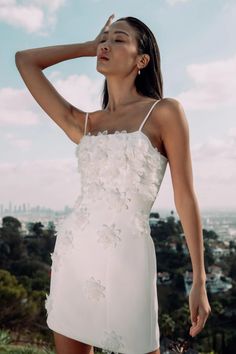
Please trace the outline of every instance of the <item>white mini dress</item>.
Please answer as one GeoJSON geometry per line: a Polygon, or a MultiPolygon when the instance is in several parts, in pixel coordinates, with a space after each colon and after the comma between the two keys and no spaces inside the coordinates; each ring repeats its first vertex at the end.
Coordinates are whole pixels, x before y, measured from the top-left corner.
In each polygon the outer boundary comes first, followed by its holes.
{"type": "Polygon", "coordinates": [[[52,260],[50,286],[50,294],[46,294],[45,305],[47,312],[47,325],[51,330],[84,343],[100,348],[107,353],[142,354],[151,352],[160,347],[158,317],[157,274],[155,246],[150,233],[149,215],[161,185],[165,172],[168,159],[154,147],[142,128],[154,107],[160,100],[156,100],[137,131],[131,132],[124,130],[109,134],[106,130],[95,135],[86,134],[88,112],[86,115],[84,135],[76,147],[76,155],[78,162],[78,171],[80,175],[81,191],[75,202],[71,212],[58,227],[54,251],[51,255],[52,260]]]}

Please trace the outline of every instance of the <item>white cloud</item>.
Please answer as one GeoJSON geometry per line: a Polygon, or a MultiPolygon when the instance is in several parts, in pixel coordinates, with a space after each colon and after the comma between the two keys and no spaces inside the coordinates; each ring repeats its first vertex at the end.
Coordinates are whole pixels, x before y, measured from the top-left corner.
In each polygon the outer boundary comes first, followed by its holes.
{"type": "MultiPolygon", "coordinates": [[[[27,88],[22,89],[4,88],[0,90],[0,126],[36,125],[41,123],[40,113],[44,115],[44,113],[27,88]]],[[[64,98],[77,107],[81,109],[89,108],[91,110],[99,109],[101,107],[100,102],[100,96],[102,87],[102,83],[101,79],[94,80],[85,75],[70,75],[65,79],[60,78],[60,73],[57,71],[51,73],[48,77],[50,81],[56,89],[64,98]]]]}
{"type": "Polygon", "coordinates": [[[58,209],[62,208],[66,204],[72,204],[79,192],[79,186],[78,182],[79,178],[79,174],[76,170],[76,158],[72,159],[44,160],[29,161],[25,161],[18,163],[4,163],[0,164],[1,185],[1,199],[2,203],[8,204],[8,201],[12,201],[14,204],[26,202],[32,205],[38,204],[58,209]]]}
{"type": "Polygon", "coordinates": [[[54,27],[56,20],[56,12],[64,5],[66,0],[52,0],[48,1],[44,0],[27,0],[22,3],[22,1],[12,0],[8,1],[4,0],[0,0],[0,21],[4,22],[15,27],[23,28],[30,33],[35,33],[43,35],[47,35],[48,29],[54,27]]]}
{"type": "Polygon", "coordinates": [[[16,134],[11,133],[7,133],[5,136],[5,137],[9,144],[21,150],[29,150],[29,149],[32,145],[32,140],[28,139],[19,138],[14,135],[16,134]]]}
{"type": "Polygon", "coordinates": [[[11,4],[0,5],[0,20],[6,23],[15,27],[20,27],[25,29],[28,33],[39,31],[43,27],[44,21],[44,15],[43,11],[39,8],[31,5],[25,6],[18,5],[10,3],[11,4]]]}
{"type": "Polygon", "coordinates": [[[39,118],[37,114],[33,110],[33,105],[34,103],[32,98],[29,94],[26,89],[1,88],[0,91],[0,126],[6,125],[35,125],[39,123],[39,118]]]}
{"type": "Polygon", "coordinates": [[[198,191],[199,197],[203,206],[209,206],[236,207],[236,136],[236,128],[235,128],[228,131],[228,133],[224,139],[217,139],[210,137],[208,141],[194,146],[191,151],[192,155],[193,170],[195,183],[198,191]]]}
{"type": "MultiPolygon", "coordinates": [[[[222,139],[217,139],[210,137],[207,142],[191,145],[191,153],[194,183],[194,187],[200,208],[236,208],[236,127],[229,130],[227,134],[222,139]]],[[[175,209],[174,202],[171,174],[169,164],[167,168],[156,203],[157,206],[169,207],[172,205],[175,209]]]]}
{"type": "MultiPolygon", "coordinates": [[[[103,81],[100,78],[95,80],[90,78],[86,75],[81,75],[73,74],[68,76],[67,78],[63,79],[59,77],[57,79],[54,73],[51,74],[54,79],[53,84],[64,98],[77,107],[83,109],[89,108],[90,111],[101,108],[100,99],[103,81]]],[[[49,76],[50,81],[52,76],[49,76]]]]}
{"type": "MultiPolygon", "coordinates": [[[[193,156],[196,161],[205,161],[210,163],[221,160],[227,161],[233,164],[236,159],[236,128],[229,130],[227,135],[224,140],[222,139],[217,139],[210,136],[207,142],[196,145],[193,148],[193,156]]],[[[236,168],[236,163],[235,166],[236,168]]]]}
{"type": "Polygon", "coordinates": [[[187,73],[193,82],[193,87],[179,94],[176,98],[181,101],[186,109],[201,110],[214,110],[220,107],[236,107],[236,98],[235,94],[236,90],[236,55],[231,58],[223,60],[224,59],[202,64],[192,64],[187,66],[187,73]]]}

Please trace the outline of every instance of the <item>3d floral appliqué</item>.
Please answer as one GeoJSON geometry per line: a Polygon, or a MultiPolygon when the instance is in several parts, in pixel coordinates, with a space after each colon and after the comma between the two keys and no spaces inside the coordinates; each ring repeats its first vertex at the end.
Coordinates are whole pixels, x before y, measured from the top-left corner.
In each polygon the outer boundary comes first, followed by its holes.
{"type": "Polygon", "coordinates": [[[45,303],[45,308],[47,311],[47,315],[50,313],[53,307],[53,305],[52,300],[50,295],[46,293],[46,297],[45,301],[44,305],[45,303]]]}
{"type": "Polygon", "coordinates": [[[134,225],[136,226],[135,230],[135,234],[143,237],[143,236],[147,234],[147,231],[149,231],[149,216],[142,210],[140,210],[136,212],[134,218],[134,225]]]}
{"type": "Polygon", "coordinates": [[[61,256],[54,248],[54,252],[52,253],[50,253],[51,258],[52,262],[52,266],[55,271],[58,271],[60,267],[61,263],[61,256]]]}
{"type": "Polygon", "coordinates": [[[102,286],[101,280],[94,280],[96,279],[92,276],[87,280],[84,286],[84,289],[85,293],[89,299],[97,301],[102,300],[100,299],[105,298],[105,290],[106,288],[103,284],[102,286]]]}
{"type": "Polygon", "coordinates": [[[107,349],[118,354],[121,349],[124,348],[124,344],[122,340],[122,336],[119,335],[113,330],[109,331],[104,331],[104,337],[102,341],[101,342],[102,347],[104,347],[104,349],[107,349]]]}
{"type": "Polygon", "coordinates": [[[119,236],[121,232],[121,229],[116,227],[116,224],[114,223],[110,224],[112,225],[103,224],[101,228],[102,229],[99,229],[97,233],[99,234],[98,242],[102,244],[103,244],[104,248],[113,247],[117,247],[118,242],[122,241],[121,240],[121,237],[119,236]]]}
{"type": "Polygon", "coordinates": [[[81,205],[75,209],[75,216],[76,218],[74,222],[75,222],[75,227],[76,229],[81,228],[79,229],[83,230],[89,222],[89,218],[90,214],[88,206],[82,205],[81,205]]]}

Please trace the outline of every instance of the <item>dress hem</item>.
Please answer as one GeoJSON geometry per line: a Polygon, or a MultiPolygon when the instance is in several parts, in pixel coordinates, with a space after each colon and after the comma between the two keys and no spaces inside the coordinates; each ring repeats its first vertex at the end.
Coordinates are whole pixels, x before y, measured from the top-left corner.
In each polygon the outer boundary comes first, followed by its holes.
{"type": "MultiPolygon", "coordinates": [[[[126,354],[134,354],[134,352],[119,352],[101,347],[101,344],[99,344],[95,341],[92,342],[94,343],[89,342],[86,338],[85,340],[81,337],[75,336],[77,335],[69,334],[64,328],[51,325],[51,324],[49,320],[46,321],[46,322],[49,329],[67,337],[81,342],[88,345],[93,346],[97,348],[101,349],[105,351],[113,353],[126,354]]],[[[160,349],[160,344],[157,348],[151,349],[150,349],[144,353],[143,352],[139,353],[137,353],[135,350],[135,354],[143,354],[147,354],[153,351],[160,349]]]]}

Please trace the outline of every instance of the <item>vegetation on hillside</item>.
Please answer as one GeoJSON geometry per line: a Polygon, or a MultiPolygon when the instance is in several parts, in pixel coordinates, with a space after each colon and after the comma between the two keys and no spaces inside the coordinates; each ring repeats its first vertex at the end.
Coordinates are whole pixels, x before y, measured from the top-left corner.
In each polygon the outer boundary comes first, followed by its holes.
{"type": "MultiPolygon", "coordinates": [[[[0,233],[0,319],[1,326],[0,339],[0,353],[18,353],[53,354],[54,344],[51,330],[46,326],[45,294],[49,293],[51,260],[50,252],[53,253],[56,237],[56,230],[52,222],[46,227],[40,222],[27,224],[27,228],[24,232],[19,220],[11,216],[3,217],[0,233]],[[12,345],[17,345],[17,349],[11,349],[12,345]],[[33,348],[35,345],[41,350],[33,348]],[[20,344],[25,346],[20,349],[20,344]],[[32,347],[26,347],[27,343],[32,347]]],[[[172,339],[183,338],[188,332],[191,325],[189,311],[184,282],[184,274],[186,270],[192,271],[190,256],[184,252],[183,246],[186,241],[183,236],[183,230],[180,221],[175,218],[172,211],[170,216],[162,220],[157,212],[155,216],[157,220],[156,225],[151,227],[151,234],[156,250],[158,272],[168,272],[172,283],[158,285],[159,321],[161,337],[161,341],[167,338],[172,339]],[[174,243],[176,244],[176,251],[169,246],[174,243]]],[[[208,294],[212,312],[203,331],[193,339],[193,348],[199,352],[204,353],[228,354],[235,353],[236,341],[236,311],[235,307],[236,299],[236,262],[235,243],[231,243],[230,247],[231,251],[228,256],[221,258],[217,265],[222,268],[225,276],[229,276],[234,280],[233,288],[226,293],[208,294]]],[[[204,239],[206,272],[215,262],[210,241],[217,242],[218,236],[213,230],[203,230],[204,239]]],[[[102,352],[98,348],[96,352],[102,352]]]]}

